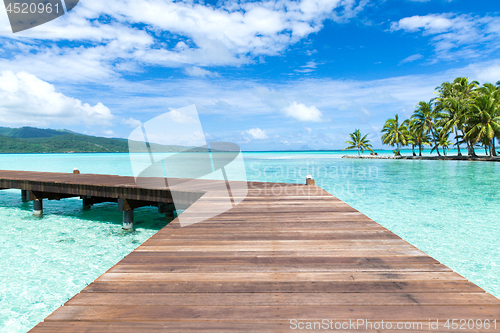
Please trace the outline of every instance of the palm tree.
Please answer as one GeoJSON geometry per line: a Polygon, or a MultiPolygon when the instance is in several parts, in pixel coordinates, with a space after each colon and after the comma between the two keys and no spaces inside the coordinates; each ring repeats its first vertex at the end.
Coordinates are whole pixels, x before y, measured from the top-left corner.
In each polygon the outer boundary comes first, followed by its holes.
{"type": "MultiPolygon", "coordinates": [[[[499,112],[494,110],[500,109],[500,80],[496,86],[490,83],[486,83],[481,87],[477,89],[477,93],[481,95],[489,96],[493,100],[493,104],[490,108],[494,111],[492,113],[499,112]]],[[[489,140],[491,140],[490,145],[490,155],[496,156],[495,140],[498,136],[500,139],[499,133],[495,132],[494,136],[489,140]]]]}
{"type": "MultiPolygon", "coordinates": [[[[435,146],[439,146],[439,138],[438,134],[436,130],[436,122],[443,117],[443,114],[439,112],[438,108],[433,108],[433,99],[429,103],[421,101],[418,106],[411,118],[415,122],[415,126],[417,130],[425,134],[431,133],[435,146]]],[[[437,148],[437,152],[440,157],[439,151],[437,148]]]]}
{"type": "MultiPolygon", "coordinates": [[[[439,138],[439,146],[441,146],[443,151],[443,154],[446,156],[449,149],[449,146],[454,144],[449,140],[449,134],[448,133],[441,135],[439,138]]],[[[440,149],[438,148],[440,147],[436,146],[432,148],[431,152],[431,154],[434,149],[440,149]]]]}
{"type": "Polygon", "coordinates": [[[480,148],[481,146],[483,147],[485,151],[485,155],[489,155],[490,143],[487,138],[482,138],[480,141],[480,146],[478,143],[477,147],[480,148]]]}
{"type": "Polygon", "coordinates": [[[450,96],[442,100],[442,106],[444,106],[445,116],[441,120],[442,129],[443,133],[440,133],[440,136],[447,135],[452,132],[455,132],[456,146],[458,150],[458,156],[462,156],[459,140],[460,136],[458,133],[459,128],[461,129],[467,107],[462,99],[457,98],[450,96]]]}
{"type": "MultiPolygon", "coordinates": [[[[424,145],[430,145],[430,139],[428,134],[424,134],[422,130],[418,127],[415,121],[416,120],[411,120],[408,127],[410,136],[411,138],[410,144],[418,146],[419,150],[419,156],[422,156],[422,150],[424,145]]],[[[413,148],[413,155],[416,156],[414,150],[413,148]]]]}
{"type": "Polygon", "coordinates": [[[400,156],[400,145],[406,146],[408,143],[408,139],[410,135],[408,128],[408,120],[406,120],[400,124],[398,114],[396,114],[394,119],[389,119],[386,121],[382,130],[382,140],[383,144],[387,144],[391,146],[397,146],[396,155],[400,156]]]}
{"type": "Polygon", "coordinates": [[[415,129],[410,126],[408,126],[409,135],[408,136],[408,144],[412,146],[412,155],[415,156],[416,156],[415,149],[416,144],[417,146],[416,139],[416,134],[414,130],[415,129]]]}
{"type": "Polygon", "coordinates": [[[443,126],[443,131],[442,135],[448,134],[454,131],[459,156],[461,156],[458,129],[462,132],[461,136],[464,142],[466,142],[468,149],[468,153],[471,157],[475,155],[474,146],[466,134],[470,130],[467,125],[470,110],[470,106],[472,103],[476,88],[480,83],[476,81],[469,82],[467,77],[458,77],[451,83],[445,82],[440,86],[436,88],[440,95],[437,99],[436,108],[441,111],[446,112],[442,115],[442,119],[439,123],[443,126]]]}
{"type": "Polygon", "coordinates": [[[467,134],[468,137],[472,139],[474,144],[481,142],[485,145],[489,145],[489,155],[492,156],[495,150],[494,139],[500,136],[500,106],[497,100],[490,94],[481,94],[476,98],[472,107],[474,112],[470,118],[470,123],[471,127],[467,134]]]}
{"type": "Polygon", "coordinates": [[[350,144],[350,146],[342,150],[352,149],[357,148],[358,150],[358,154],[360,157],[360,152],[364,152],[364,150],[369,150],[373,152],[372,146],[369,142],[371,141],[365,138],[370,134],[366,134],[366,135],[362,137],[362,136],[359,129],[356,129],[354,132],[349,134],[351,138],[352,141],[346,141],[346,144],[350,144]]]}
{"type": "MultiPolygon", "coordinates": [[[[476,90],[481,94],[486,95],[490,95],[493,97],[491,98],[499,99],[500,97],[500,85],[498,85],[496,86],[490,83],[485,83],[485,84],[476,90]]],[[[498,81],[497,84],[500,83],[500,81],[498,81]]]]}
{"type": "Polygon", "coordinates": [[[462,155],[460,145],[466,143],[469,156],[475,156],[475,148],[480,143],[484,146],[487,153],[491,156],[496,156],[496,139],[500,140],[500,80],[495,85],[487,83],[480,87],[478,81],[470,81],[464,77],[458,77],[452,82],[445,82],[435,89],[439,91],[439,97],[428,102],[420,102],[410,119],[400,124],[397,114],[395,119],[388,119],[384,125],[382,138],[383,143],[397,146],[396,154],[400,154],[399,147],[403,145],[411,144],[413,153],[415,157],[415,146],[419,146],[419,155],[421,156],[422,146],[432,141],[432,147],[431,154],[435,150],[441,156],[439,147],[443,147],[443,153],[447,155],[448,146],[451,145],[449,137],[454,132],[458,155],[462,155]]]}

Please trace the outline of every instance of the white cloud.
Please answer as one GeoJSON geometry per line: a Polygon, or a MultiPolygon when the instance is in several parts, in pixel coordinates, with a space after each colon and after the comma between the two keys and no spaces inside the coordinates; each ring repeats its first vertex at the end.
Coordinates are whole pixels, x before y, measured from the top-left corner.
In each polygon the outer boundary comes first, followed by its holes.
{"type": "Polygon", "coordinates": [[[375,80],[357,80],[309,79],[283,81],[279,83],[265,83],[257,79],[249,79],[221,78],[216,85],[213,82],[199,79],[174,79],[163,82],[129,82],[113,88],[117,96],[107,100],[107,104],[113,105],[123,113],[129,112],[136,114],[140,112],[147,114],[158,112],[166,106],[177,108],[196,103],[200,115],[216,115],[227,118],[229,121],[247,119],[267,121],[275,121],[282,126],[284,110],[294,104],[289,101],[298,101],[307,108],[312,105],[321,112],[323,120],[331,119],[359,118],[365,121],[367,116],[371,117],[371,121],[382,114],[385,117],[405,109],[411,111],[418,101],[432,98],[435,87],[458,76],[467,76],[472,80],[478,80],[482,82],[495,82],[499,80],[500,60],[496,60],[458,68],[433,74],[411,75],[375,80]],[[135,97],[143,94],[149,94],[147,99],[135,97]]]}
{"type": "Polygon", "coordinates": [[[452,19],[449,18],[444,15],[434,15],[421,16],[417,16],[407,17],[400,20],[391,24],[391,30],[395,31],[398,30],[404,30],[413,32],[417,31],[421,29],[428,33],[432,34],[437,33],[441,33],[447,31],[452,28],[454,23],[452,19]]]}
{"type": "Polygon", "coordinates": [[[423,58],[423,55],[419,54],[415,54],[403,59],[400,63],[400,64],[409,63],[416,61],[423,58]]]}
{"type": "Polygon", "coordinates": [[[390,30],[395,31],[401,30],[407,32],[420,32],[425,36],[433,36],[430,41],[434,47],[436,55],[434,61],[442,60],[453,61],[461,58],[466,59],[477,58],[483,55],[492,53],[500,49],[500,16],[486,16],[458,15],[450,13],[443,14],[434,14],[423,16],[415,16],[403,18],[397,22],[392,22],[390,30]]]}
{"type": "Polygon", "coordinates": [[[268,139],[268,136],[265,131],[264,131],[259,128],[253,128],[246,131],[244,132],[247,134],[251,136],[251,138],[256,139],[262,140],[263,139],[268,139]]]}
{"type": "Polygon", "coordinates": [[[113,130],[105,130],[101,132],[103,133],[103,134],[108,137],[112,137],[115,136],[115,132],[114,134],[113,130]]]}
{"type": "Polygon", "coordinates": [[[310,134],[312,133],[312,129],[308,127],[305,127],[305,129],[309,135],[310,134]]]}
{"type": "Polygon", "coordinates": [[[483,83],[491,83],[496,84],[500,79],[500,62],[489,64],[470,64],[468,72],[472,72],[474,79],[478,80],[483,83]]]}
{"type": "Polygon", "coordinates": [[[199,77],[213,76],[217,76],[216,74],[204,69],[199,67],[193,66],[194,67],[189,67],[185,69],[185,73],[190,76],[199,77]]]}
{"type": "Polygon", "coordinates": [[[288,107],[284,109],[285,114],[290,117],[294,118],[297,120],[304,122],[318,122],[322,121],[322,115],[321,111],[314,106],[307,107],[306,105],[296,102],[292,102],[288,107]]]}
{"type": "Polygon", "coordinates": [[[180,112],[176,110],[170,110],[166,115],[169,119],[176,123],[183,124],[187,124],[189,123],[196,124],[199,122],[198,121],[190,116],[180,112]]]}
{"type": "Polygon", "coordinates": [[[293,71],[300,73],[308,73],[312,72],[316,69],[319,64],[313,61],[308,61],[306,65],[301,66],[302,69],[296,69],[293,71]]]}
{"type": "Polygon", "coordinates": [[[93,106],[71,97],[68,97],[56,91],[55,87],[51,84],[41,80],[35,76],[26,72],[15,73],[11,71],[3,71],[0,76],[0,116],[3,123],[13,124],[34,125],[48,125],[52,123],[65,124],[110,125],[113,116],[110,110],[100,102],[93,106]]]}
{"type": "MultiPolygon", "coordinates": [[[[244,131],[250,128],[273,128],[273,133],[266,142],[289,141],[293,148],[297,144],[295,138],[301,133],[305,136],[304,126],[313,127],[306,123],[283,121],[284,109],[290,106],[290,101],[298,101],[307,106],[314,105],[322,114],[321,119],[336,119],[315,125],[311,137],[317,137],[320,143],[308,142],[322,148],[324,142],[342,149],[345,141],[345,135],[358,128],[367,133],[378,135],[368,124],[381,127],[386,119],[397,113],[402,117],[409,117],[419,101],[427,101],[434,97],[434,88],[445,81],[451,81],[458,76],[467,76],[471,80],[494,83],[500,79],[500,59],[458,68],[433,74],[409,75],[377,80],[356,80],[314,79],[290,80],[273,83],[252,79],[219,78],[217,84],[203,79],[171,79],[163,81],[142,81],[123,82],[119,85],[107,87],[102,102],[107,105],[111,105],[126,119],[131,116],[138,119],[149,119],[152,114],[163,114],[167,106],[177,109],[187,105],[196,104],[202,121],[204,130],[217,136],[213,141],[239,142],[243,134],[249,141],[252,136],[244,131]],[[221,127],[221,123],[212,119],[221,119],[228,124],[221,127]],[[248,127],[244,125],[246,121],[251,121],[252,125],[248,127]],[[327,134],[327,138],[318,136],[323,132],[327,134]],[[274,139],[274,134],[280,134],[280,139],[274,139]]],[[[129,135],[127,127],[119,123],[111,129],[123,138],[129,135]]],[[[81,91],[81,84],[65,85],[65,91],[81,91]]],[[[26,125],[34,124],[29,117],[26,125]]],[[[81,126],[71,128],[81,132],[81,126]]],[[[66,95],[75,96],[74,92],[66,95]]]]}
{"type": "Polygon", "coordinates": [[[129,126],[133,128],[135,128],[141,125],[142,123],[142,122],[133,118],[130,118],[126,120],[122,120],[122,124],[124,124],[129,126]]]}
{"type": "Polygon", "coordinates": [[[361,112],[368,116],[372,115],[371,114],[370,111],[363,107],[361,108],[361,112]]]}
{"type": "Polygon", "coordinates": [[[16,54],[15,59],[1,59],[0,67],[17,71],[26,70],[45,80],[67,80],[71,77],[94,82],[112,79],[124,72],[136,71],[143,65],[154,65],[168,67],[185,67],[187,75],[196,76],[210,75],[201,67],[226,65],[235,66],[251,62],[262,55],[276,55],[308,35],[321,29],[324,20],[330,19],[339,22],[345,22],[359,13],[367,5],[367,0],[321,0],[242,2],[224,2],[218,7],[192,2],[175,2],[167,0],[145,0],[141,1],[121,0],[86,0],[79,3],[70,13],[43,25],[17,34],[9,33],[8,19],[4,9],[0,6],[0,34],[3,38],[2,48],[9,47],[11,52],[16,54]],[[161,38],[166,33],[180,40],[172,47],[161,38]],[[54,41],[71,41],[72,46],[55,45],[54,41]],[[32,43],[38,40],[45,40],[44,44],[32,43]]]}
{"type": "Polygon", "coordinates": [[[19,52],[14,59],[4,58],[0,58],[0,68],[7,68],[15,72],[26,71],[35,75],[43,80],[52,82],[56,81],[61,82],[78,82],[83,83],[88,82],[109,83],[115,80],[119,76],[115,73],[120,69],[109,62],[114,50],[107,46],[100,46],[95,48],[83,48],[67,49],[39,47],[28,47],[19,52]]]}
{"type": "Polygon", "coordinates": [[[317,68],[318,63],[317,63],[313,61],[309,61],[308,63],[307,61],[307,64],[301,67],[307,68],[309,68],[313,69],[317,68]]]}

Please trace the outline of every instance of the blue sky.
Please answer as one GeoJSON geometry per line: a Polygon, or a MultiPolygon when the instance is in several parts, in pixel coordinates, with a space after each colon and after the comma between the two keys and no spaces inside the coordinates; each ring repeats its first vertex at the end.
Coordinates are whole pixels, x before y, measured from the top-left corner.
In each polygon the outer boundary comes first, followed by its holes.
{"type": "Polygon", "coordinates": [[[86,134],[111,137],[126,137],[139,124],[174,109],[196,104],[208,141],[227,141],[236,143],[246,150],[343,149],[349,133],[358,128],[369,136],[375,148],[381,147],[380,131],[385,120],[397,113],[402,117],[409,117],[419,101],[432,99],[435,87],[460,75],[485,83],[500,81],[500,5],[497,0],[378,0],[222,1],[217,2],[148,0],[82,0],[71,12],[51,22],[24,32],[12,34],[4,7],[0,8],[0,126],[31,126],[69,129],[86,134]]]}

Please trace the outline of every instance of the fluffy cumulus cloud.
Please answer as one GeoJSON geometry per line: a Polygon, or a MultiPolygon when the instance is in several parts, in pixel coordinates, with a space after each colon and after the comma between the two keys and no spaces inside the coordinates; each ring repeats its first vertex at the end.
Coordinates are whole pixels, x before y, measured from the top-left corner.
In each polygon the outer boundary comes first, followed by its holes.
{"type": "Polygon", "coordinates": [[[0,5],[0,36],[5,37],[1,42],[4,56],[0,64],[3,68],[22,67],[44,79],[60,71],[67,77],[78,75],[80,80],[99,80],[112,78],[114,73],[135,71],[144,65],[186,68],[185,73],[192,76],[213,75],[201,67],[226,65],[235,66],[251,62],[254,58],[263,55],[276,55],[301,39],[321,29],[324,21],[328,19],[338,22],[344,22],[356,16],[366,5],[369,0],[321,0],[238,2],[224,2],[218,7],[191,2],[175,2],[167,0],[145,0],[141,1],[123,0],[88,0],[80,2],[70,13],[44,25],[16,34],[8,33],[10,29],[6,13],[0,5]],[[82,45],[72,48],[49,42],[70,41],[74,45],[82,45]],[[41,63],[48,64],[49,69],[34,71],[41,63]],[[45,45],[33,43],[33,40],[45,40],[45,45]],[[50,63],[60,65],[50,68],[50,63]]]}
{"type": "Polygon", "coordinates": [[[261,128],[253,128],[246,131],[245,130],[245,134],[248,134],[252,139],[256,139],[260,140],[264,139],[268,139],[268,136],[265,131],[260,129],[261,128]]]}
{"type": "Polygon", "coordinates": [[[500,49],[500,16],[486,16],[458,15],[450,13],[443,14],[434,14],[423,16],[415,16],[403,18],[397,22],[392,22],[390,31],[403,31],[411,33],[420,33],[425,36],[431,36],[431,42],[434,47],[436,55],[434,61],[441,60],[472,59],[488,53],[496,52],[500,49]]]}
{"type": "Polygon", "coordinates": [[[11,71],[3,71],[0,76],[0,117],[4,124],[43,125],[48,125],[52,123],[67,124],[109,125],[113,117],[111,111],[101,103],[92,106],[77,99],[63,95],[62,93],[57,92],[54,86],[26,72],[15,73],[11,71]]]}
{"type": "Polygon", "coordinates": [[[292,102],[288,107],[284,109],[286,115],[295,119],[302,122],[318,122],[322,121],[322,115],[321,111],[314,106],[307,106],[301,103],[292,102]]]}

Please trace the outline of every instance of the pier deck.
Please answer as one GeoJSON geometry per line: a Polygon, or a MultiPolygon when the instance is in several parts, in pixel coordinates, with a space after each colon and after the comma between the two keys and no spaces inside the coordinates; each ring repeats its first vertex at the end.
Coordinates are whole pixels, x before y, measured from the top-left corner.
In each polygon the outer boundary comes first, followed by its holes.
{"type": "Polygon", "coordinates": [[[344,325],[343,331],[379,332],[388,331],[454,332],[500,332],[500,301],[477,286],[346,204],[315,185],[249,183],[249,193],[245,200],[233,209],[206,221],[181,228],[177,219],[170,223],[36,326],[33,332],[257,332],[277,332],[296,331],[318,322],[335,330],[335,325],[344,325]],[[461,326],[460,320],[474,320],[473,328],[452,329],[452,319],[461,326]],[[395,329],[400,323],[413,325],[411,329],[395,329]],[[429,329],[429,321],[440,324],[438,329],[429,329]],[[449,318],[450,329],[444,326],[449,318]],[[483,328],[488,320],[489,329],[483,328]]]}

